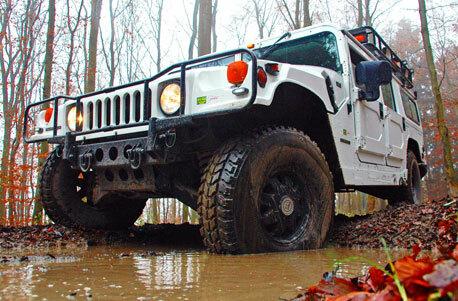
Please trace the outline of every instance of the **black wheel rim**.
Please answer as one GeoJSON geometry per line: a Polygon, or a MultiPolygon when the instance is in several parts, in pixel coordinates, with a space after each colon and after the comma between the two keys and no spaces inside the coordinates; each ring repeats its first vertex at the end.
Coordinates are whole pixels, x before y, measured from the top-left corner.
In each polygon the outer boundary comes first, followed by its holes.
{"type": "Polygon", "coordinates": [[[289,241],[297,237],[303,232],[304,226],[307,222],[309,214],[309,194],[306,189],[305,180],[292,172],[282,172],[269,177],[266,182],[261,193],[258,210],[259,210],[261,226],[269,236],[280,242],[289,241]]]}

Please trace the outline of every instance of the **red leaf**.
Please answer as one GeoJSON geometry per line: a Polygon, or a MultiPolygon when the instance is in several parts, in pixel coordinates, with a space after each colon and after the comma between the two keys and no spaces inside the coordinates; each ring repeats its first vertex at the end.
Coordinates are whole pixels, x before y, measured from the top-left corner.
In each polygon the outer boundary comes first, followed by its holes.
{"type": "Polygon", "coordinates": [[[386,278],[384,272],[379,269],[375,268],[376,267],[371,267],[369,270],[369,283],[372,287],[375,292],[382,288],[386,283],[386,278]]]}
{"type": "Polygon", "coordinates": [[[318,295],[337,296],[343,295],[357,290],[358,288],[349,280],[341,278],[334,277],[330,281],[326,281],[322,279],[318,284],[318,285],[310,287],[307,291],[307,293],[312,294],[318,295]]]}
{"type": "Polygon", "coordinates": [[[396,261],[394,265],[397,272],[398,276],[401,281],[404,281],[410,278],[414,278],[421,279],[422,276],[429,273],[433,271],[433,266],[432,262],[428,259],[424,258],[424,259],[415,260],[410,256],[408,256],[403,258],[396,261]]]}

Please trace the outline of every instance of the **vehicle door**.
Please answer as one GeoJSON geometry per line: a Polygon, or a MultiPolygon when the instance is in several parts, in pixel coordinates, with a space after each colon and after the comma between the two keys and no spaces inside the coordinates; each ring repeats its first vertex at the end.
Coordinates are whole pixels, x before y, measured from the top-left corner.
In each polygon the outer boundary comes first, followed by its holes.
{"type": "MultiPolygon", "coordinates": [[[[355,121],[356,137],[358,142],[357,154],[360,161],[366,163],[381,165],[386,165],[385,157],[387,153],[386,140],[385,134],[384,105],[381,97],[375,101],[368,101],[358,99],[355,103],[355,121]]],[[[360,62],[366,60],[364,54],[355,49],[350,47],[351,60],[353,68],[353,90],[358,91],[360,87],[356,84],[355,71],[356,65],[360,62]]]]}
{"type": "Polygon", "coordinates": [[[400,113],[400,88],[398,83],[393,79],[391,83],[381,87],[384,106],[385,130],[387,152],[386,161],[387,165],[401,168],[403,160],[405,156],[403,150],[405,146],[404,127],[405,121],[400,113]]]}

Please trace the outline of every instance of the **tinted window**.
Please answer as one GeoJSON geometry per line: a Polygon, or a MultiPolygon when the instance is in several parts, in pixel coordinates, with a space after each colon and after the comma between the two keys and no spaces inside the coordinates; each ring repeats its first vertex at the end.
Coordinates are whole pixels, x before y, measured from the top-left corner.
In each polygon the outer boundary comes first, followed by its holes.
{"type": "Polygon", "coordinates": [[[392,86],[390,82],[390,84],[381,86],[382,94],[384,102],[385,105],[396,111],[395,106],[396,108],[395,103],[392,86]]]}
{"type": "MultiPolygon", "coordinates": [[[[342,72],[342,67],[339,58],[336,37],[331,32],[323,32],[317,34],[277,44],[270,53],[263,58],[263,59],[298,65],[309,65],[322,67],[330,69],[340,73],[342,72]]],[[[256,49],[255,53],[259,56],[270,47],[268,45],[267,47],[256,49]]]]}
{"type": "Polygon", "coordinates": [[[417,105],[414,100],[410,98],[408,94],[401,90],[401,94],[403,106],[406,116],[410,119],[419,124],[420,120],[417,105]]]}

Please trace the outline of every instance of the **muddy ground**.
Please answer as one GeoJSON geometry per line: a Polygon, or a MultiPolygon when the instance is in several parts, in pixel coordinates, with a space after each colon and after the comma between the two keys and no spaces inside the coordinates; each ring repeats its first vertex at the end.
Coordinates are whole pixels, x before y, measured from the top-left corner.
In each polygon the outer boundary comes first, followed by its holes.
{"type": "MultiPolygon", "coordinates": [[[[450,220],[457,211],[458,202],[447,199],[442,200],[422,205],[406,205],[389,207],[382,211],[368,216],[348,218],[343,216],[337,216],[334,224],[334,228],[330,236],[329,245],[334,246],[369,248],[381,248],[380,236],[385,239],[389,247],[396,248],[410,248],[417,243],[423,249],[432,249],[447,242],[456,242],[457,224],[444,228],[441,234],[438,233],[438,227],[442,220],[450,220]]],[[[201,246],[201,241],[197,225],[186,224],[178,225],[167,224],[155,225],[147,224],[140,227],[136,227],[123,231],[111,231],[71,229],[55,225],[26,227],[20,228],[0,228],[0,251],[7,251],[54,248],[76,248],[82,246],[107,245],[145,245],[168,242],[176,242],[201,246]]]]}
{"type": "Polygon", "coordinates": [[[349,247],[374,248],[383,248],[380,238],[383,237],[390,248],[411,248],[417,244],[421,249],[430,250],[443,247],[447,245],[456,243],[457,239],[457,230],[456,215],[458,211],[458,200],[443,199],[421,205],[401,204],[389,207],[386,209],[371,215],[350,218],[343,216],[337,216],[335,221],[333,230],[330,236],[330,243],[336,246],[349,247]]]}

